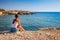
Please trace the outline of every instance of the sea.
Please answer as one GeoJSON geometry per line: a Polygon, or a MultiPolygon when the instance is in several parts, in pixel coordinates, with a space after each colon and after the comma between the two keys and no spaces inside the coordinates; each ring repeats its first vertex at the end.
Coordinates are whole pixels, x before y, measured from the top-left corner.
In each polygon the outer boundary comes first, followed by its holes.
{"type": "MultiPolygon", "coordinates": [[[[60,27],[60,12],[32,12],[31,14],[27,15],[18,15],[20,20],[21,25],[25,30],[30,31],[35,31],[41,28],[55,28],[60,27]]],[[[14,15],[3,15],[1,16],[0,17],[0,31],[9,31],[10,30],[12,26],[12,22],[15,17],[14,15]]]]}

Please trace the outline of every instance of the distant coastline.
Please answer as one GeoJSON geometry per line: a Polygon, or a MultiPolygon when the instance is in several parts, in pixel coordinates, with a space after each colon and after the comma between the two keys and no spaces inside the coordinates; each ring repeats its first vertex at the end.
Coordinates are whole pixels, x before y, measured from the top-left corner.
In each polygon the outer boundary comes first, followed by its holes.
{"type": "Polygon", "coordinates": [[[31,12],[29,11],[17,10],[8,10],[0,9],[0,15],[10,15],[21,14],[19,15],[27,14],[31,14],[31,12]]]}

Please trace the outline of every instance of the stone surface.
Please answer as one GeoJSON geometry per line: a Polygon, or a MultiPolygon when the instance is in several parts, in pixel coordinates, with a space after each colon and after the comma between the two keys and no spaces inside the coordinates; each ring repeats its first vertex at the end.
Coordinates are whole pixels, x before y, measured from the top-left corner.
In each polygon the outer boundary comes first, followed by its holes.
{"type": "Polygon", "coordinates": [[[32,31],[25,31],[14,33],[8,33],[0,34],[0,40],[60,40],[60,32],[59,34],[60,30],[50,30],[46,29],[48,30],[42,29],[44,30],[32,31]]]}

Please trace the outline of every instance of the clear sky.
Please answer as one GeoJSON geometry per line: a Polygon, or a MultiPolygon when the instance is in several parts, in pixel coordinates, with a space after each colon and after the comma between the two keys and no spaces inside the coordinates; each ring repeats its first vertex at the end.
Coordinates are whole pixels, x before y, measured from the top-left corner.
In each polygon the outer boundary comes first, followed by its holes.
{"type": "Polygon", "coordinates": [[[0,0],[0,8],[3,8],[7,10],[21,10],[34,11],[59,11],[60,13],[60,0],[0,0]]]}

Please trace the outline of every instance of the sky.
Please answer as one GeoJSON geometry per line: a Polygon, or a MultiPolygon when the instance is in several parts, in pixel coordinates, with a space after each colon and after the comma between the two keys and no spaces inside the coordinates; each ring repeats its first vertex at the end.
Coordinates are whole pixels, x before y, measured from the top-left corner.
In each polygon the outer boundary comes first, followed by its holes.
{"type": "Polygon", "coordinates": [[[0,8],[2,8],[6,10],[20,10],[33,11],[46,12],[44,11],[49,12],[51,12],[49,11],[54,12],[60,12],[60,0],[0,0],[0,8]]]}

